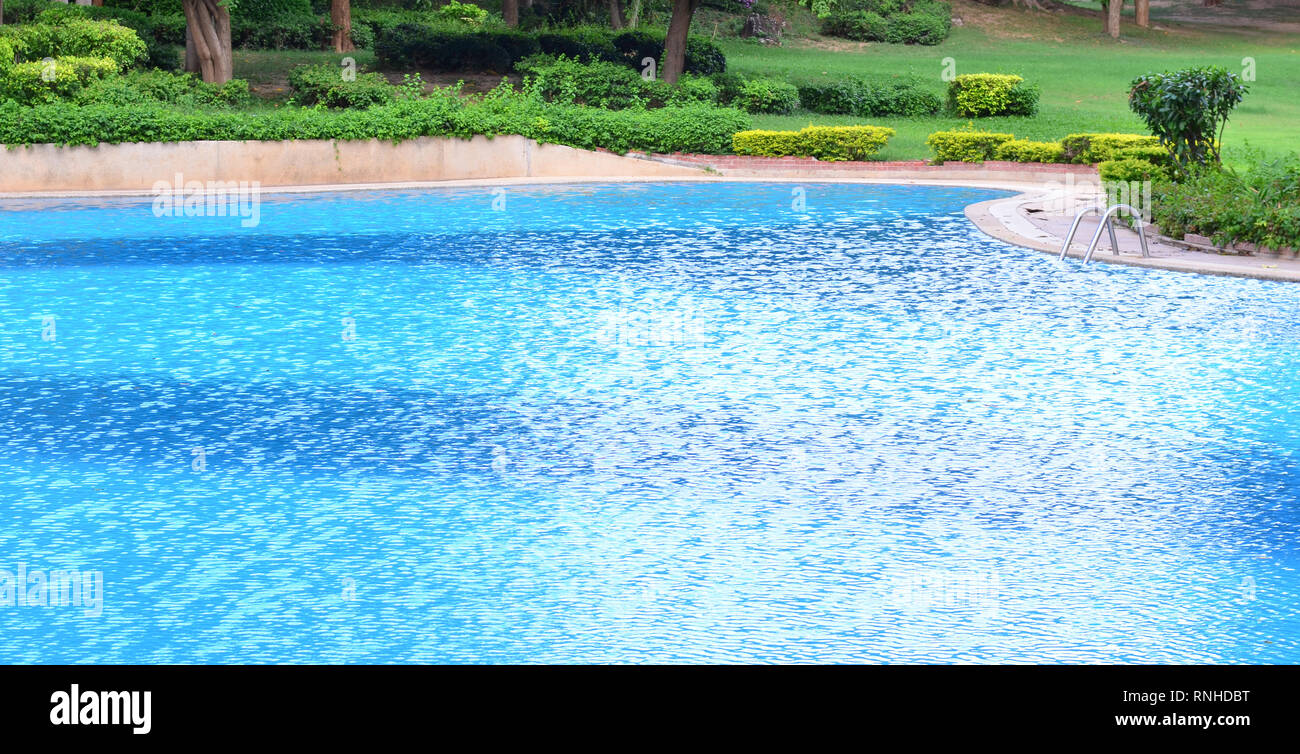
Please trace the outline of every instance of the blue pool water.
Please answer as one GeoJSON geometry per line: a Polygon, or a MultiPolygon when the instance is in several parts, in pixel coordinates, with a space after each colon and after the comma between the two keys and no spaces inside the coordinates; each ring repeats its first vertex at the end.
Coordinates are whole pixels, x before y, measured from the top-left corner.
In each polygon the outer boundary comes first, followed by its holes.
{"type": "Polygon", "coordinates": [[[0,202],[0,569],[102,571],[103,607],[0,605],[0,660],[11,663],[604,662],[1299,662],[1300,286],[1070,263],[987,239],[962,217],[963,206],[1001,193],[937,187],[717,183],[478,188],[263,197],[256,228],[229,217],[156,218],[147,199],[0,202]]]}

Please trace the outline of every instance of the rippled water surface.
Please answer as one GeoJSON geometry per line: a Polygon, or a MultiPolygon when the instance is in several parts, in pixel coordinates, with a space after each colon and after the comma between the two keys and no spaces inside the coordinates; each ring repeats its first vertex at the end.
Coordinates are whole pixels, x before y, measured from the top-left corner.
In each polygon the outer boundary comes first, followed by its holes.
{"type": "Polygon", "coordinates": [[[1300,286],[1095,265],[1087,269],[985,238],[963,218],[962,208],[999,192],[931,187],[714,183],[490,188],[263,197],[256,228],[232,218],[155,218],[148,200],[0,202],[0,570],[77,568],[104,572],[102,615],[67,606],[0,605],[0,660],[8,662],[1243,662],[1300,662],[1297,492],[1300,488],[1300,286]]]}

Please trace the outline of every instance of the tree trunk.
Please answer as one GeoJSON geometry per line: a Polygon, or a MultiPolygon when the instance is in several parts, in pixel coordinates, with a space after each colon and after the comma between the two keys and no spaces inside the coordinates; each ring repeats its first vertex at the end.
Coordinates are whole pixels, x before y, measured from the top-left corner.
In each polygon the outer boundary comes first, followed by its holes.
{"type": "Polygon", "coordinates": [[[331,0],[331,22],[334,28],[333,43],[335,53],[349,52],[356,49],[351,37],[351,29],[350,0],[331,0]]]}
{"type": "Polygon", "coordinates": [[[620,0],[609,0],[609,6],[611,21],[611,27],[615,30],[622,30],[626,25],[624,14],[620,0]]]}
{"type": "Polygon", "coordinates": [[[685,50],[690,24],[700,0],[673,0],[672,11],[665,42],[664,55],[661,64],[662,80],[673,85],[683,71],[685,50]]]}
{"type": "Polygon", "coordinates": [[[3,24],[3,0],[0,0],[0,24],[3,24]]]}
{"type": "Polygon", "coordinates": [[[1120,32],[1120,16],[1123,4],[1123,0],[1109,0],[1106,10],[1105,31],[1113,38],[1118,39],[1120,32]]]}
{"type": "Polygon", "coordinates": [[[1144,28],[1150,28],[1150,13],[1149,0],[1135,0],[1135,21],[1137,26],[1144,28]]]}
{"type": "Polygon", "coordinates": [[[186,60],[187,70],[198,72],[205,82],[223,84],[233,78],[233,58],[231,44],[230,17],[228,9],[218,0],[182,0],[187,23],[187,49],[186,60]]]}
{"type": "Polygon", "coordinates": [[[513,28],[518,27],[519,21],[519,0],[502,0],[502,15],[507,26],[513,28]]]}

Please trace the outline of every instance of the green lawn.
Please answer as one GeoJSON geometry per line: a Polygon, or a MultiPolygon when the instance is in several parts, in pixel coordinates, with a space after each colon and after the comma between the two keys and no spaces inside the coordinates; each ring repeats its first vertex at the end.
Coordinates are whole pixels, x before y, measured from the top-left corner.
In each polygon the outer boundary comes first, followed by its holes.
{"type": "MultiPolygon", "coordinates": [[[[1053,141],[1069,133],[1093,131],[1146,132],[1139,119],[1128,110],[1126,96],[1129,81],[1142,73],[1217,63],[1239,73],[1247,56],[1254,59],[1257,79],[1225,130],[1225,157],[1230,161],[1244,159],[1251,148],[1270,156],[1284,154],[1300,148],[1300,37],[1244,32],[1228,34],[1176,27],[1166,32],[1125,27],[1120,44],[1102,35],[1094,18],[1002,8],[998,31],[988,31],[968,25],[954,28],[948,40],[935,47],[880,44],[842,46],[850,49],[832,51],[807,40],[795,40],[778,49],[732,39],[719,39],[728,57],[729,69],[744,74],[797,78],[860,74],[909,76],[933,79],[936,92],[942,91],[942,59],[955,58],[957,73],[997,72],[1018,74],[1042,87],[1040,115],[1032,118],[989,118],[976,121],[977,128],[1013,133],[1024,138],[1053,141]]],[[[931,132],[965,125],[965,119],[887,117],[866,121],[848,116],[828,116],[803,111],[790,116],[754,116],[756,128],[795,129],[810,124],[868,123],[892,127],[899,131],[878,159],[917,159],[931,156],[924,140],[931,132]]]]}

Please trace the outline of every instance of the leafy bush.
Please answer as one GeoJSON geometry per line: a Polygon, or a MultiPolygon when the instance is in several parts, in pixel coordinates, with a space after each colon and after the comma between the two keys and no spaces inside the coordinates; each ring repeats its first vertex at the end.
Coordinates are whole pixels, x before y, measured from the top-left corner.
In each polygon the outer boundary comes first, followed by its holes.
{"type": "Polygon", "coordinates": [[[645,90],[647,84],[637,72],[622,64],[606,62],[583,63],[567,57],[551,58],[542,56],[527,59],[516,64],[516,68],[534,82],[542,96],[549,101],[592,106],[615,110],[644,106],[648,100],[645,90]]]}
{"type": "Polygon", "coordinates": [[[994,155],[997,160],[1020,162],[1051,163],[1063,162],[1064,149],[1058,142],[1041,142],[1025,140],[1012,140],[1003,142],[997,146],[994,155]]]}
{"type": "MultiPolygon", "coordinates": [[[[381,64],[389,69],[418,65],[444,71],[481,71],[506,72],[516,63],[538,53],[566,57],[584,62],[619,62],[640,72],[643,58],[650,57],[659,60],[663,52],[663,35],[657,32],[637,31],[618,33],[603,29],[581,28],[534,35],[519,31],[481,30],[439,27],[415,23],[401,23],[377,28],[374,49],[381,64]]],[[[725,70],[725,57],[716,45],[701,38],[689,37],[685,56],[685,72],[708,75],[725,70]]]]}
{"type": "Polygon", "coordinates": [[[121,106],[102,104],[79,106],[64,102],[28,107],[12,102],[0,102],[0,144],[84,144],[205,140],[380,139],[398,141],[425,136],[451,136],[465,138],[475,135],[518,134],[544,142],[619,151],[726,153],[730,149],[733,134],[750,126],[748,116],[738,110],[697,105],[649,110],[614,111],[545,102],[528,92],[518,93],[503,85],[478,102],[465,102],[454,88],[438,90],[425,99],[399,99],[391,104],[360,110],[332,110],[309,108],[284,108],[268,112],[208,111],[160,105],[121,106]]]}
{"type": "Polygon", "coordinates": [[[1061,140],[1064,161],[1081,164],[1093,164],[1118,158],[1121,151],[1132,148],[1159,147],[1159,140],[1154,136],[1135,134],[1101,133],[1070,134],[1061,140]]]}
{"type": "Polygon", "coordinates": [[[245,22],[260,24],[272,23],[287,18],[310,16],[314,15],[310,0],[243,0],[237,4],[231,15],[233,24],[236,19],[245,22]]]}
{"type": "Polygon", "coordinates": [[[951,29],[951,8],[948,3],[931,0],[866,0],[862,2],[843,2],[822,19],[822,34],[861,41],[883,41],[893,43],[936,45],[946,39],[951,29]]]}
{"type": "Polygon", "coordinates": [[[1037,112],[1038,92],[1036,87],[1025,85],[1021,76],[983,73],[959,75],[948,85],[948,108],[956,115],[962,117],[980,117],[1006,115],[1033,115],[1037,112]]]}
{"type": "Polygon", "coordinates": [[[296,104],[311,106],[317,104],[331,108],[364,108],[388,103],[395,99],[397,90],[379,73],[357,73],[353,80],[346,80],[339,65],[320,64],[312,66],[300,66],[291,70],[287,81],[294,92],[293,99],[296,104]]]}
{"type": "Polygon", "coordinates": [[[935,115],[942,109],[942,101],[938,95],[917,83],[906,81],[871,82],[860,78],[845,78],[832,81],[801,82],[797,85],[801,104],[810,111],[827,114],[841,114],[869,117],[896,115],[909,116],[935,115]]]}
{"type": "Polygon", "coordinates": [[[775,79],[758,78],[749,80],[743,84],[735,102],[741,109],[751,113],[780,114],[789,114],[798,108],[800,103],[798,91],[794,85],[775,79]]]}
{"type": "Polygon", "coordinates": [[[11,99],[18,103],[29,104],[46,103],[72,96],[94,82],[117,73],[117,64],[108,58],[60,56],[47,62],[43,60],[12,64],[0,71],[0,101],[11,99]]]}
{"type": "Polygon", "coordinates": [[[1170,152],[1181,169],[1220,160],[1219,141],[1231,111],[1241,102],[1248,89],[1237,75],[1217,66],[1181,70],[1173,73],[1149,74],[1134,79],[1129,94],[1130,108],[1142,118],[1150,129],[1170,152]]]}
{"type": "Polygon", "coordinates": [[[0,28],[24,59],[30,61],[63,57],[109,59],[119,69],[130,67],[146,55],[146,46],[136,32],[113,21],[99,21],[77,18],[69,18],[59,23],[40,23],[21,26],[4,26],[0,28]]]}
{"type": "Polygon", "coordinates": [[[716,104],[719,99],[719,90],[710,78],[689,74],[681,74],[675,86],[659,80],[645,82],[650,107],[669,106],[682,106],[690,104],[716,104]]]}
{"type": "Polygon", "coordinates": [[[1014,139],[1012,134],[964,130],[960,131],[935,132],[929,135],[927,143],[935,154],[934,163],[941,163],[946,161],[981,162],[995,158],[998,150],[1002,145],[1014,139]]]}
{"type": "Polygon", "coordinates": [[[1149,161],[1141,159],[1120,159],[1102,162],[1098,164],[1099,175],[1103,181],[1134,182],[1151,181],[1167,179],[1168,175],[1165,169],[1149,161]]]}
{"type": "Polygon", "coordinates": [[[798,131],[743,131],[735,134],[732,139],[732,149],[736,154],[774,157],[787,156],[813,157],[825,161],[865,160],[880,150],[894,133],[894,129],[870,126],[844,126],[838,127],[810,126],[798,131]]]}
{"type": "Polygon", "coordinates": [[[1256,164],[1242,176],[1216,166],[1190,168],[1177,183],[1158,182],[1153,191],[1153,219],[1165,234],[1176,237],[1194,233],[1211,237],[1219,244],[1247,242],[1266,248],[1300,248],[1300,158],[1293,154],[1287,158],[1256,164]]]}
{"type": "Polygon", "coordinates": [[[247,81],[237,79],[232,80],[223,85],[210,84],[193,74],[176,74],[159,71],[135,71],[93,82],[72,96],[78,104],[107,104],[121,106],[145,105],[159,103],[188,107],[234,107],[248,104],[251,99],[247,81]]]}
{"type": "Polygon", "coordinates": [[[444,20],[457,21],[471,25],[481,25],[488,17],[490,13],[476,5],[458,2],[457,0],[450,0],[446,4],[434,11],[437,17],[444,20]]]}

